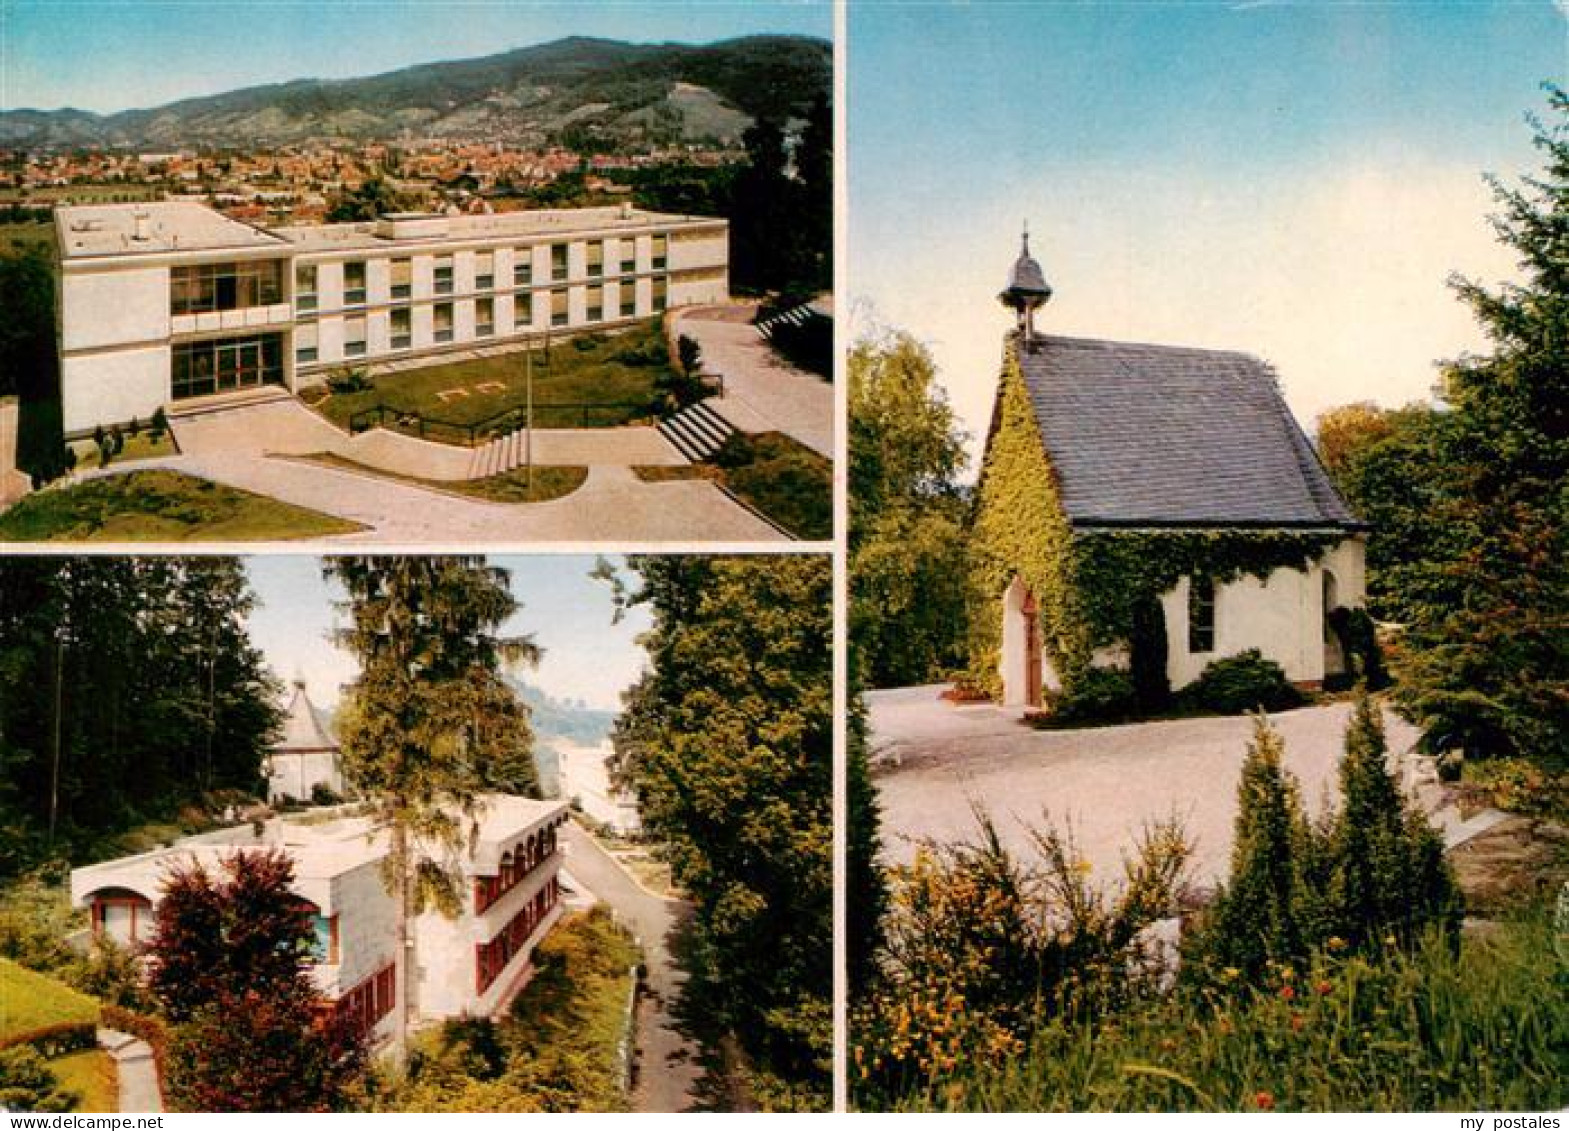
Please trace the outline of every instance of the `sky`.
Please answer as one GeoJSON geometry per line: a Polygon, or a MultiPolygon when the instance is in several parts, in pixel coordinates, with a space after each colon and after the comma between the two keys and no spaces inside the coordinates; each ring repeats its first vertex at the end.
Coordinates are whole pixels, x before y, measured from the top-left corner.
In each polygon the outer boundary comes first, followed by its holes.
{"type": "Polygon", "coordinates": [[[707,42],[760,32],[831,36],[832,8],[825,0],[634,3],[609,0],[541,4],[516,0],[271,0],[0,0],[0,109],[70,107],[104,113],[293,79],[361,77],[421,63],[482,56],[575,35],[643,42],[707,42]]]}
{"type": "Polygon", "coordinates": [[[1307,428],[1328,407],[1361,399],[1394,406],[1430,396],[1438,360],[1488,348],[1485,338],[1445,284],[1452,271],[1492,283],[1514,275],[1514,257],[1494,241],[1485,171],[1512,180],[1539,167],[1525,114],[1545,108],[1542,81],[1564,82],[1569,69],[1569,23],[1553,3],[1272,3],[913,4],[861,0],[850,7],[848,39],[849,277],[852,333],[905,329],[930,346],[975,455],[985,434],[1009,314],[995,301],[1019,248],[1023,224],[1055,296],[1036,320],[1039,332],[1232,349],[1259,355],[1276,366],[1289,403],[1307,428]]]}
{"type": "MultiPolygon", "coordinates": [[[[647,657],[635,640],[651,623],[645,607],[631,608],[618,626],[612,623],[611,587],[588,576],[597,559],[593,556],[553,555],[514,556],[492,555],[488,560],[511,571],[511,589],[523,608],[504,626],[507,633],[531,634],[544,653],[538,668],[517,672],[523,681],[559,700],[577,700],[595,708],[619,710],[621,693],[643,671],[647,657]]],[[[275,675],[287,683],[303,677],[312,701],[324,708],[336,707],[341,686],[354,678],[358,669],[351,656],[332,643],[331,632],[346,622],[333,606],[344,594],[323,580],[320,557],[273,554],[243,559],[260,604],[249,620],[250,635],[275,675]]]]}

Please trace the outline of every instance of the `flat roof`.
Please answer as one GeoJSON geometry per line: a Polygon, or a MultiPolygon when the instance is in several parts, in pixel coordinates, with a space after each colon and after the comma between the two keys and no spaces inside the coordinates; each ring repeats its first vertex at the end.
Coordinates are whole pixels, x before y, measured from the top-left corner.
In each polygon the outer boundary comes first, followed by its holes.
{"type": "Polygon", "coordinates": [[[439,234],[418,233],[398,239],[378,232],[378,221],[278,227],[270,230],[300,251],[371,250],[444,243],[519,240],[589,232],[635,231],[653,226],[725,222],[723,218],[681,215],[610,206],[568,209],[543,209],[475,215],[399,214],[385,216],[383,220],[441,224],[446,230],[439,234]]]}
{"type": "MultiPolygon", "coordinates": [[[[108,888],[128,888],[155,899],[170,865],[197,860],[210,872],[237,849],[282,847],[295,862],[296,885],[320,905],[330,899],[330,880],[381,859],[387,850],[387,833],[376,830],[367,818],[353,815],[353,806],[337,810],[314,810],[272,818],[263,825],[260,834],[247,823],[179,839],[167,847],[74,869],[71,875],[72,899],[78,903],[94,892],[108,888]]],[[[473,855],[463,861],[469,874],[492,874],[507,846],[566,811],[566,803],[489,793],[480,799],[473,855]]]]}
{"type": "Polygon", "coordinates": [[[65,259],[196,251],[277,249],[287,247],[287,242],[266,231],[228,217],[204,204],[182,201],[62,206],[54,210],[60,252],[65,259]]]}

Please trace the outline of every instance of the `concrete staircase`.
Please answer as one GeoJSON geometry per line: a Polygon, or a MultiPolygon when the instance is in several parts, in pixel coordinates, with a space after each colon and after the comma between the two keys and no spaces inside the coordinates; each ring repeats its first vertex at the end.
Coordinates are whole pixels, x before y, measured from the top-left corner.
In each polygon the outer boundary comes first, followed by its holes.
{"type": "Polygon", "coordinates": [[[660,433],[690,461],[697,462],[707,458],[720,448],[736,429],[705,402],[698,402],[660,423],[658,427],[660,433]]]}
{"type": "Polygon", "coordinates": [[[528,438],[525,429],[519,429],[498,437],[475,449],[471,458],[468,479],[480,479],[502,474],[525,465],[528,449],[528,438]]]}
{"type": "Polygon", "coordinates": [[[756,329],[766,339],[771,339],[774,333],[782,327],[799,327],[804,325],[814,317],[808,305],[801,305],[761,320],[756,323],[756,329]]]}

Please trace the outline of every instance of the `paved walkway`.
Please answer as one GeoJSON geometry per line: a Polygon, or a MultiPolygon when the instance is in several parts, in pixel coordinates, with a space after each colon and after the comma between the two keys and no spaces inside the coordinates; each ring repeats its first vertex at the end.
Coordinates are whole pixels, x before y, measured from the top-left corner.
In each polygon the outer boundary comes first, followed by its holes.
{"type": "Polygon", "coordinates": [[[777,355],[749,320],[757,313],[754,306],[735,304],[730,306],[693,308],[676,312],[673,333],[690,335],[701,346],[703,371],[724,376],[724,395],[705,402],[744,432],[780,431],[832,460],[834,443],[834,390],[832,382],[794,367],[777,355]]]}
{"type": "Polygon", "coordinates": [[[378,477],[291,460],[244,453],[212,453],[204,456],[184,455],[122,464],[78,474],[78,480],[157,468],[179,471],[360,523],[368,530],[324,539],[329,542],[360,544],[450,544],[456,542],[615,542],[623,546],[651,543],[706,541],[778,543],[786,536],[703,479],[650,483],[640,481],[629,467],[590,466],[585,483],[573,493],[544,503],[506,504],[468,499],[378,477]]]}
{"type": "Polygon", "coordinates": [[[151,1047],[143,1040],[111,1029],[98,1029],[97,1042],[115,1062],[118,1085],[118,1113],[160,1113],[164,1110],[156,1066],[151,1047]]]}
{"type": "MultiPolygon", "coordinates": [[[[939,700],[940,686],[869,693],[868,699],[875,781],[881,806],[884,857],[892,862],[908,862],[918,838],[952,841],[972,838],[977,830],[972,805],[992,815],[1006,844],[1023,855],[1032,852],[1026,824],[1039,824],[1045,811],[1057,822],[1071,821],[1080,851],[1101,880],[1121,878],[1121,855],[1132,847],[1143,825],[1175,815],[1182,820],[1194,849],[1190,876],[1204,886],[1227,872],[1236,807],[1235,790],[1253,721],[1246,717],[1192,719],[1068,731],[1035,731],[1018,722],[1019,711],[985,705],[961,707],[939,700]]],[[[1271,717],[1286,742],[1286,764],[1299,781],[1306,804],[1316,810],[1334,786],[1351,704],[1340,703],[1285,712],[1271,717]]],[[[1408,749],[1418,736],[1414,728],[1386,712],[1386,732],[1392,751],[1408,749]]]]}
{"type": "Polygon", "coordinates": [[[638,1077],[632,1098],[634,1110],[641,1112],[681,1112],[691,1109],[696,1099],[698,1082],[702,1072],[695,1049],[679,1031],[671,1012],[686,976],[674,963],[669,942],[685,913],[685,903],[655,896],[643,888],[574,821],[562,826],[570,871],[579,880],[615,911],[621,922],[637,934],[643,945],[648,973],[648,990],[637,1016],[638,1077]]]}
{"type": "MultiPolygon", "coordinates": [[[[470,479],[473,463],[473,449],[430,441],[379,428],[350,436],[292,397],[285,397],[192,415],[171,417],[171,427],[182,454],[208,456],[330,453],[397,474],[435,480],[470,479]]],[[[541,465],[570,466],[671,466],[688,462],[654,427],[630,426],[592,429],[538,429],[534,431],[535,459],[541,465]]]]}

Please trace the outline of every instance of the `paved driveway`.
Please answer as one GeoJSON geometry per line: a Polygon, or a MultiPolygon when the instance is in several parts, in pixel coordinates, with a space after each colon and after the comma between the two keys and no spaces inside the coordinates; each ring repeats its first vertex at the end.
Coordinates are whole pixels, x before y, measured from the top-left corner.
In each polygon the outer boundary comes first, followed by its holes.
{"type": "Polygon", "coordinates": [[[579,825],[570,821],[562,827],[572,875],[615,911],[620,921],[638,935],[644,948],[650,994],[645,996],[637,1018],[638,1078],[632,1099],[636,1112],[682,1112],[694,1106],[701,1069],[696,1050],[679,1031],[671,1013],[686,977],[671,958],[670,941],[688,910],[684,902],[659,898],[639,886],[579,825]]]}
{"type": "Polygon", "coordinates": [[[677,313],[674,333],[689,335],[701,345],[704,371],[724,376],[725,395],[705,402],[743,432],[781,431],[828,458],[833,459],[834,392],[832,383],[790,365],[776,354],[750,321],[757,308],[737,303],[731,306],[694,308],[677,313]]]}
{"type": "MultiPolygon", "coordinates": [[[[1034,731],[1018,721],[1019,712],[986,705],[959,707],[939,700],[940,686],[869,693],[868,700],[885,860],[909,861],[918,838],[948,841],[971,838],[976,828],[972,804],[991,814],[1007,844],[1020,853],[1032,850],[1025,823],[1039,824],[1044,811],[1072,823],[1080,850],[1098,878],[1120,878],[1120,859],[1146,823],[1175,815],[1181,819],[1195,848],[1191,876],[1206,886],[1227,872],[1236,809],[1235,791],[1252,724],[1249,718],[1207,718],[1068,731],[1034,731]]],[[[1298,779],[1309,807],[1321,806],[1333,786],[1351,705],[1341,703],[1281,713],[1272,718],[1286,742],[1286,764],[1298,779]]],[[[1386,731],[1392,751],[1409,748],[1418,735],[1411,726],[1386,713],[1386,731]]]]}

